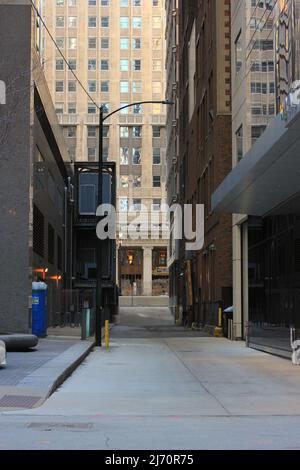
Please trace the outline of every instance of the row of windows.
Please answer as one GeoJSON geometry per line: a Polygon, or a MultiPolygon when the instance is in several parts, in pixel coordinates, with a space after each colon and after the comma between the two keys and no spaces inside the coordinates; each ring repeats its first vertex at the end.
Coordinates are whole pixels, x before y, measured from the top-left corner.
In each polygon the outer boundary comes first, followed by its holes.
{"type": "Polygon", "coordinates": [[[268,83],[264,82],[251,82],[250,88],[252,94],[269,94],[267,93],[274,94],[275,92],[275,83],[273,82],[268,83]]]}
{"type": "MultiPolygon", "coordinates": [[[[96,49],[97,47],[98,38],[94,37],[88,37],[88,49],[96,49]]],[[[132,48],[137,50],[141,49],[142,42],[142,38],[132,38],[132,48]]],[[[77,37],[68,37],[68,49],[77,49],[77,37]]],[[[161,50],[161,38],[152,38],[152,50],[161,50]]],[[[100,37],[100,45],[101,49],[109,49],[109,37],[100,37]]],[[[120,48],[124,50],[125,49],[129,49],[129,38],[125,37],[120,39],[120,48]],[[127,38],[128,40],[128,48],[127,45],[127,38]]],[[[56,42],[59,49],[64,49],[66,42],[66,38],[62,37],[57,37],[56,42]]]]}
{"type": "Polygon", "coordinates": [[[253,61],[251,64],[251,72],[274,72],[275,68],[274,63],[274,61],[253,61]]]}
{"type": "MultiPolygon", "coordinates": [[[[133,127],[125,126],[120,126],[120,138],[130,138],[128,137],[137,138],[142,138],[142,126],[131,126],[133,127]]],[[[70,139],[76,137],[76,126],[65,126],[66,134],[70,139]]],[[[88,126],[87,131],[87,135],[89,138],[93,138],[97,137],[97,126],[88,126]]],[[[161,126],[152,126],[152,138],[161,138],[161,126]]],[[[108,139],[109,135],[109,126],[103,126],[103,137],[108,139]]]]}
{"type": "Polygon", "coordinates": [[[253,116],[263,115],[264,116],[271,115],[275,115],[275,106],[274,104],[268,105],[254,104],[253,106],[252,104],[251,112],[253,116]]]}
{"type": "Polygon", "coordinates": [[[251,5],[253,8],[257,8],[271,10],[274,8],[274,0],[251,0],[251,5]]]}
{"type": "MultiPolygon", "coordinates": [[[[129,114],[129,109],[131,110],[131,113],[136,114],[141,114],[142,112],[142,107],[140,104],[136,104],[132,107],[128,108],[128,103],[122,102],[124,103],[120,103],[120,108],[124,108],[125,109],[120,109],[120,114],[129,114]]],[[[96,114],[98,109],[94,103],[88,103],[87,113],[90,114],[96,114]]],[[[156,103],[152,105],[152,110],[153,114],[161,114],[161,105],[160,103],[156,103]]],[[[101,105],[105,114],[109,113],[109,103],[102,103],[101,105]]]]}
{"type": "MultiPolygon", "coordinates": [[[[142,63],[141,59],[135,59],[131,61],[131,71],[142,71],[142,63]]],[[[120,59],[120,72],[129,72],[129,68],[130,62],[128,59],[120,59]]],[[[97,71],[97,59],[88,59],[88,71],[97,71]]],[[[109,59],[100,59],[100,71],[109,71],[109,59]]],[[[162,67],[162,60],[152,60],[152,71],[161,71],[162,67]]],[[[57,59],[56,64],[56,71],[64,71],[64,61],[61,59],[57,59]]],[[[71,70],[76,70],[77,64],[76,59],[71,59],[69,62],[71,70]]],[[[61,83],[63,81],[58,81],[61,83]]]]}
{"type": "MultiPolygon", "coordinates": [[[[77,28],[78,22],[78,18],[75,16],[68,16],[66,19],[65,16],[56,16],[56,27],[61,28],[66,26],[70,28],[77,28]]],[[[128,29],[130,25],[130,18],[127,16],[120,16],[120,29],[128,29]]],[[[131,23],[133,29],[142,29],[142,17],[132,17],[132,21],[131,23]]],[[[110,24],[110,20],[108,16],[101,16],[99,20],[101,28],[109,28],[110,24]]],[[[88,28],[97,28],[97,16],[88,16],[88,28]]],[[[161,17],[152,17],[152,24],[153,28],[161,28],[161,17]]]]}
{"type": "MultiPolygon", "coordinates": [[[[129,203],[129,198],[121,198],[119,201],[119,207],[121,212],[126,212],[130,211],[134,212],[143,210],[142,209],[142,200],[139,198],[133,198],[132,203],[129,203]]],[[[161,209],[161,199],[153,199],[152,204],[152,211],[160,211],[161,209]]]]}
{"type": "MultiPolygon", "coordinates": [[[[130,81],[120,81],[120,93],[128,93],[132,90],[132,93],[142,93],[142,81],[133,81],[130,85],[130,81]]],[[[98,91],[97,80],[89,80],[87,88],[90,93],[96,92],[98,91]]],[[[105,80],[101,80],[99,86],[99,91],[107,93],[109,90],[109,81],[105,80]]],[[[56,92],[60,93],[64,92],[65,88],[65,82],[61,80],[56,80],[56,92]]],[[[161,94],[161,82],[152,82],[152,92],[155,94],[161,94]]],[[[76,80],[69,80],[67,88],[69,92],[76,92],[76,80]]]]}
{"type": "MultiPolygon", "coordinates": [[[[129,166],[130,150],[131,152],[131,164],[135,166],[136,165],[142,165],[142,148],[134,148],[130,149],[129,147],[120,147],[120,164],[124,166],[129,166]]],[[[152,148],[152,161],[153,165],[161,165],[161,148],[152,148]]],[[[97,154],[97,147],[88,147],[88,157],[89,161],[95,161],[97,154]]],[[[103,151],[103,161],[107,161],[109,157],[109,148],[104,146],[103,151]]]]}
{"type": "MultiPolygon", "coordinates": [[[[123,197],[119,199],[119,208],[120,212],[139,211],[141,210],[141,207],[142,203],[141,199],[133,199],[132,205],[131,203],[130,205],[129,198],[125,197],[123,197]]],[[[152,179],[153,187],[153,188],[157,188],[161,187],[161,177],[159,176],[153,176],[153,181],[152,179]]],[[[160,210],[161,204],[161,200],[153,200],[153,210],[160,210]]]]}
{"type": "MultiPolygon", "coordinates": [[[[77,0],[56,0],[56,6],[61,7],[67,5],[73,7],[77,5],[77,0]]],[[[110,0],[87,0],[88,6],[97,6],[98,2],[101,6],[109,6],[110,4],[110,0]]],[[[131,5],[134,7],[138,7],[142,6],[142,0],[131,0],[131,5]]],[[[120,0],[120,7],[128,7],[129,5],[129,0],[120,0]]],[[[159,6],[159,1],[161,0],[152,0],[152,6],[157,7],[155,6],[159,6]]]]}

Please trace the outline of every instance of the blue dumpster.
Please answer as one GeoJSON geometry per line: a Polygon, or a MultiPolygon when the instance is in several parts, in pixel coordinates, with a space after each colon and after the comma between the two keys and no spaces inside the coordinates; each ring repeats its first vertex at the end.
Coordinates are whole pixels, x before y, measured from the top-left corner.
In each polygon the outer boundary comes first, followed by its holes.
{"type": "Polygon", "coordinates": [[[47,336],[47,285],[43,282],[33,282],[32,285],[32,333],[38,337],[42,338],[47,336]]]}

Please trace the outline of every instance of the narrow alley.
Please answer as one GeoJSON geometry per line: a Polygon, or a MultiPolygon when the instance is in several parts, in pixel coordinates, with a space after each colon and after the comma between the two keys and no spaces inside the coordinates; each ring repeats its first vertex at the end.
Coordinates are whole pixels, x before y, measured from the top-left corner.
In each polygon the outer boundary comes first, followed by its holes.
{"type": "Polygon", "coordinates": [[[29,411],[5,412],[0,415],[0,448],[13,449],[151,449],[282,449],[300,448],[298,433],[300,422],[300,372],[289,361],[248,349],[241,343],[232,343],[225,339],[215,339],[200,333],[176,327],[167,309],[159,308],[123,308],[118,323],[112,328],[110,350],[94,350],[85,361],[63,385],[40,407],[29,411]]]}

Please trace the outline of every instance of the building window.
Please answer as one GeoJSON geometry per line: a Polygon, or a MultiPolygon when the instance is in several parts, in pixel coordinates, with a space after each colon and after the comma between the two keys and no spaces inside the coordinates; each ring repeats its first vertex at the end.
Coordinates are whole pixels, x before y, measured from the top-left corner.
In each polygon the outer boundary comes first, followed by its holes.
{"type": "Polygon", "coordinates": [[[161,82],[157,82],[157,81],[152,83],[152,92],[155,94],[161,94],[161,82]]]}
{"type": "Polygon", "coordinates": [[[109,149],[108,147],[104,147],[103,150],[103,161],[106,162],[108,161],[109,155],[109,149]]]}
{"type": "Polygon", "coordinates": [[[132,84],[132,93],[142,93],[142,82],[140,81],[136,82],[138,81],[133,81],[132,84]]]}
{"type": "Polygon", "coordinates": [[[128,198],[120,198],[119,203],[120,212],[128,212],[129,206],[129,202],[128,198]]]}
{"type": "Polygon", "coordinates": [[[107,28],[108,26],[109,28],[109,17],[107,16],[103,17],[101,17],[101,27],[107,28]]]}
{"type": "Polygon", "coordinates": [[[96,157],[96,148],[94,147],[89,147],[88,150],[88,161],[95,161],[96,157]]]}
{"type": "Polygon", "coordinates": [[[104,49],[109,49],[109,38],[105,37],[106,38],[101,38],[101,48],[104,49]]]}
{"type": "Polygon", "coordinates": [[[122,102],[120,107],[121,109],[120,113],[123,114],[128,114],[128,103],[126,103],[122,102]]]}
{"type": "Polygon", "coordinates": [[[96,28],[97,25],[96,16],[89,16],[88,19],[88,27],[91,28],[96,28]]]}
{"type": "Polygon", "coordinates": [[[64,6],[64,0],[56,0],[56,6],[61,7],[59,6],[64,6]]]}
{"type": "Polygon", "coordinates": [[[121,176],[120,178],[121,188],[125,188],[123,189],[129,188],[129,177],[127,176],[121,176]]]}
{"type": "Polygon", "coordinates": [[[101,70],[104,71],[108,71],[109,69],[109,61],[106,59],[102,59],[101,62],[101,70]]]}
{"type": "Polygon", "coordinates": [[[68,81],[68,92],[76,92],[76,82],[75,80],[72,80],[68,81]]]}
{"type": "Polygon", "coordinates": [[[71,114],[76,114],[76,103],[69,103],[68,106],[68,113],[71,114]]]}
{"type": "Polygon", "coordinates": [[[77,66],[77,62],[76,59],[69,59],[68,62],[70,71],[71,70],[76,70],[77,66]]]}
{"type": "Polygon", "coordinates": [[[141,5],[141,0],[132,0],[132,5],[136,7],[142,6],[141,5]]]}
{"type": "Polygon", "coordinates": [[[97,0],[88,0],[88,5],[91,6],[96,6],[97,4],[97,0]]]}
{"type": "Polygon", "coordinates": [[[56,81],[56,89],[55,87],[56,92],[58,92],[59,93],[64,92],[64,81],[56,81]]]}
{"type": "Polygon", "coordinates": [[[59,49],[64,49],[65,42],[64,38],[58,37],[60,38],[56,38],[56,43],[59,49]]]}
{"type": "Polygon", "coordinates": [[[132,151],[132,164],[135,165],[140,165],[141,163],[141,148],[133,148],[132,151]]]}
{"type": "Polygon", "coordinates": [[[128,93],[129,91],[129,82],[127,81],[121,81],[120,84],[120,92],[123,93],[128,93]]]}
{"type": "Polygon", "coordinates": [[[104,138],[108,138],[109,136],[109,126],[104,126],[103,129],[103,136],[104,138]]]}
{"type": "Polygon", "coordinates": [[[141,17],[133,17],[132,19],[132,23],[133,29],[140,29],[142,26],[142,21],[141,17]]]}
{"type": "Polygon", "coordinates": [[[129,49],[129,38],[120,38],[120,48],[121,50],[125,50],[129,49]]]}
{"type": "Polygon", "coordinates": [[[128,165],[129,163],[129,148],[127,147],[121,147],[120,150],[120,164],[123,165],[128,165]]]}
{"type": "Polygon", "coordinates": [[[128,29],[129,27],[129,17],[125,16],[121,16],[120,19],[120,28],[123,29],[128,29]]]}
{"type": "Polygon", "coordinates": [[[152,129],[153,138],[160,138],[161,136],[161,127],[157,126],[153,126],[152,129]]]}
{"type": "Polygon", "coordinates": [[[152,20],[152,26],[154,29],[158,29],[161,28],[161,17],[153,17],[152,20]]]}
{"type": "Polygon", "coordinates": [[[56,62],[56,70],[59,71],[63,71],[64,69],[64,60],[62,59],[57,59],[56,62]]]}
{"type": "Polygon", "coordinates": [[[141,61],[140,59],[137,59],[133,60],[133,71],[141,71],[141,61]]]}
{"type": "Polygon", "coordinates": [[[95,104],[91,103],[89,103],[88,106],[88,114],[96,114],[96,108],[95,104]]]}
{"type": "Polygon", "coordinates": [[[77,26],[77,17],[73,16],[69,16],[68,19],[68,27],[71,28],[76,28],[77,26]]]}
{"type": "Polygon", "coordinates": [[[71,6],[76,6],[77,2],[77,0],[68,0],[68,6],[73,7],[71,6]]]}
{"type": "Polygon", "coordinates": [[[142,126],[134,126],[132,129],[132,134],[134,138],[141,138],[142,136],[142,126]]]}
{"type": "Polygon", "coordinates": [[[129,60],[127,59],[121,59],[120,62],[120,71],[128,71],[129,69],[129,60]]]}
{"type": "Polygon", "coordinates": [[[69,126],[67,129],[67,134],[68,138],[76,138],[76,126],[69,126]]]}
{"type": "Polygon", "coordinates": [[[135,104],[133,108],[133,113],[136,114],[141,114],[142,112],[142,105],[140,104],[135,104]]]}
{"type": "Polygon", "coordinates": [[[97,206],[97,200],[98,178],[98,173],[82,173],[79,177],[79,213],[82,215],[95,215],[97,206]]]}
{"type": "Polygon", "coordinates": [[[96,137],[96,133],[97,129],[95,126],[88,126],[88,137],[92,138],[96,137]]]}
{"type": "Polygon", "coordinates": [[[141,199],[133,199],[132,210],[135,212],[141,211],[141,199]]]}
{"type": "Polygon", "coordinates": [[[91,49],[96,49],[97,43],[97,38],[93,38],[95,37],[91,38],[91,37],[89,38],[88,39],[88,48],[91,49]]]}
{"type": "Polygon", "coordinates": [[[65,20],[64,16],[57,16],[56,19],[56,27],[64,27],[65,21],[65,20]]]}
{"type": "Polygon", "coordinates": [[[267,127],[263,125],[261,126],[252,126],[251,129],[251,135],[253,143],[260,137],[265,130],[266,128],[267,127]]]}
{"type": "Polygon", "coordinates": [[[157,188],[161,187],[161,177],[159,176],[153,176],[153,188],[157,188]]]}
{"type": "Polygon", "coordinates": [[[109,112],[109,103],[102,103],[101,106],[103,110],[104,115],[105,114],[108,114],[109,112]]]}
{"type": "Polygon", "coordinates": [[[101,0],[101,6],[109,6],[109,0],[101,0]]]}
{"type": "Polygon", "coordinates": [[[55,106],[55,110],[57,114],[63,114],[64,110],[64,104],[62,103],[56,103],[55,106]]]}
{"type": "Polygon", "coordinates": [[[153,60],[152,66],[152,70],[155,71],[159,71],[160,73],[161,69],[161,60],[153,60]]]}
{"type": "Polygon", "coordinates": [[[133,179],[133,188],[140,188],[141,186],[141,176],[134,176],[133,179]]]}
{"type": "Polygon", "coordinates": [[[97,70],[96,69],[96,59],[89,59],[88,62],[88,70],[93,71],[97,70]]]}
{"type": "Polygon", "coordinates": [[[107,81],[101,81],[101,92],[109,92],[109,81],[105,80],[107,81]]]}
{"type": "Polygon", "coordinates": [[[95,93],[97,90],[96,81],[94,80],[89,80],[88,83],[88,91],[92,93],[95,93]]]}
{"type": "Polygon", "coordinates": [[[161,199],[153,199],[152,208],[153,211],[160,211],[161,209],[161,199]]]}
{"type": "Polygon", "coordinates": [[[243,157],[243,127],[242,124],[236,132],[236,147],[237,161],[239,162],[243,157]]]}
{"type": "Polygon", "coordinates": [[[120,7],[128,7],[128,0],[120,0],[120,7]]]}
{"type": "Polygon", "coordinates": [[[153,165],[160,165],[161,163],[161,149],[159,148],[153,148],[153,165]]]}
{"type": "Polygon", "coordinates": [[[77,47],[77,38],[73,37],[70,37],[68,41],[69,49],[72,50],[76,49],[77,47]]]}
{"type": "Polygon", "coordinates": [[[128,138],[129,136],[129,128],[124,126],[121,126],[120,129],[120,137],[123,138],[128,138]]]}
{"type": "Polygon", "coordinates": [[[242,39],[241,30],[240,30],[235,41],[235,67],[236,73],[237,75],[240,71],[242,66],[242,53],[243,55],[242,46],[242,39]]]}
{"type": "Polygon", "coordinates": [[[141,38],[133,38],[133,49],[141,49],[141,38]]]}

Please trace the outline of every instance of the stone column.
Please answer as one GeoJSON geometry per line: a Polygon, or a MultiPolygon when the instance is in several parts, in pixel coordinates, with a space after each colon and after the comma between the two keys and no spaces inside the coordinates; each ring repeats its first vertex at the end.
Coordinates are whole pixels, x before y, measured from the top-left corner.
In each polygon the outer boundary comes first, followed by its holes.
{"type": "Polygon", "coordinates": [[[153,248],[151,247],[144,247],[143,250],[143,295],[146,296],[151,296],[152,294],[152,252],[153,248]]]}
{"type": "Polygon", "coordinates": [[[234,305],[233,324],[233,332],[234,340],[240,340],[242,337],[242,264],[241,239],[242,235],[240,225],[235,225],[233,228],[233,301],[234,305]]]}

